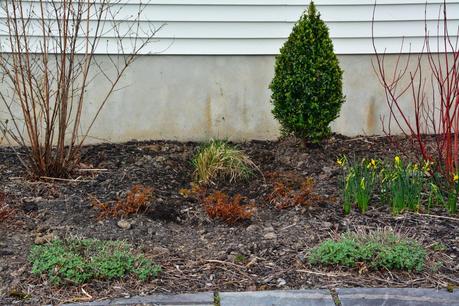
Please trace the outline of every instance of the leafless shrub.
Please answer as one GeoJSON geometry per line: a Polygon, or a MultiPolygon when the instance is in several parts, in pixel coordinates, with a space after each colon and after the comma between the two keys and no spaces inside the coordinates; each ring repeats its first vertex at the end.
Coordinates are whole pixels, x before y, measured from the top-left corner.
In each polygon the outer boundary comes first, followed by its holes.
{"type": "MultiPolygon", "coordinates": [[[[401,53],[397,56],[394,68],[390,69],[386,62],[386,54],[378,51],[375,44],[374,26],[375,16],[373,11],[373,31],[372,35],[375,54],[374,69],[385,91],[385,96],[390,113],[384,124],[386,133],[390,135],[392,127],[396,127],[413,142],[419,150],[421,159],[434,163],[433,172],[439,172],[453,184],[454,175],[459,172],[459,67],[458,28],[453,29],[448,19],[448,4],[444,0],[440,8],[437,20],[435,37],[433,37],[427,18],[427,2],[425,10],[424,40],[421,52],[415,53],[410,50],[404,59],[401,53]],[[411,101],[413,111],[407,111],[404,101],[405,96],[411,101]],[[435,144],[431,146],[425,134],[435,134],[435,144]]],[[[401,51],[405,48],[402,41],[401,51]]]]}
{"type": "Polygon", "coordinates": [[[120,79],[142,50],[151,43],[155,34],[161,27],[153,28],[140,20],[146,5],[123,4],[120,0],[2,0],[0,6],[0,45],[0,68],[2,88],[0,99],[4,102],[9,119],[2,122],[2,128],[9,142],[18,144],[28,148],[30,159],[21,161],[34,176],[67,177],[79,164],[80,150],[102,109],[107,103],[112,93],[119,89],[120,79]],[[94,113],[88,114],[87,87],[97,76],[108,82],[109,86],[97,94],[97,100],[91,99],[91,103],[97,105],[94,113]],[[82,120],[88,117],[89,121],[83,124],[82,120]],[[102,53],[107,55],[103,57],[95,56],[102,53]]]}

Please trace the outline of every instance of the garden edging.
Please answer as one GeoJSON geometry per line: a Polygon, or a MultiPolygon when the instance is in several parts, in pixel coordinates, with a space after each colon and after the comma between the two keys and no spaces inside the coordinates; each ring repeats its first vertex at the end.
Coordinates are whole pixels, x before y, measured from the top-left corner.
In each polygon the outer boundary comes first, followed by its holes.
{"type": "Polygon", "coordinates": [[[432,306],[442,306],[444,305],[455,306],[459,305],[459,291],[449,292],[444,290],[417,288],[338,288],[334,299],[333,293],[327,289],[304,290],[290,290],[268,291],[244,292],[228,292],[216,293],[208,292],[192,294],[140,296],[129,298],[100,301],[86,303],[66,304],[68,306],[95,306],[118,305],[167,305],[171,306],[186,305],[194,305],[209,306],[213,305],[226,306],[301,306],[327,306],[340,305],[344,306],[373,305],[398,305],[415,306],[419,305],[432,306]]]}

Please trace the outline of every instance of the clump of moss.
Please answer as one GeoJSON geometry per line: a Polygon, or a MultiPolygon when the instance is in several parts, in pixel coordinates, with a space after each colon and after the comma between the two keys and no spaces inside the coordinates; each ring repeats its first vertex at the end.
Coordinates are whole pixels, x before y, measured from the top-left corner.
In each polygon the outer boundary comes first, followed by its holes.
{"type": "Polygon", "coordinates": [[[82,284],[95,279],[107,280],[118,279],[130,275],[134,275],[143,281],[157,276],[161,268],[141,254],[134,254],[131,250],[131,246],[123,241],[104,241],[93,239],[70,239],[68,240],[56,240],[44,245],[36,245],[32,247],[29,257],[32,267],[32,274],[39,275],[46,275],[53,284],[71,283],[76,284],[82,284]]]}
{"type": "Polygon", "coordinates": [[[308,259],[311,264],[316,265],[340,266],[352,268],[357,266],[358,263],[363,264],[369,269],[374,270],[384,269],[391,270],[423,271],[426,259],[426,249],[416,241],[402,237],[402,236],[391,231],[374,231],[366,233],[347,233],[343,235],[337,240],[327,239],[320,244],[311,251],[308,259]]]}

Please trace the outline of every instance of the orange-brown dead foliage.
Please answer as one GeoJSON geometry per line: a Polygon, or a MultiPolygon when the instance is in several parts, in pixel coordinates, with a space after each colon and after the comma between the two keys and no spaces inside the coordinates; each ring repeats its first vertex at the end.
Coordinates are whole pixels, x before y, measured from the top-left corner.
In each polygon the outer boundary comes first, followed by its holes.
{"type": "Polygon", "coordinates": [[[142,185],[133,185],[124,198],[118,199],[116,201],[108,202],[102,202],[93,196],[91,200],[93,206],[99,209],[98,219],[102,219],[111,217],[118,218],[123,217],[134,214],[140,213],[146,210],[152,197],[153,189],[142,185]]]}
{"type": "Polygon", "coordinates": [[[179,194],[186,198],[190,197],[194,197],[197,198],[201,197],[205,194],[206,190],[206,188],[201,185],[193,183],[191,183],[191,188],[183,188],[179,190],[179,194]]]}
{"type": "Polygon", "coordinates": [[[219,191],[217,191],[203,198],[203,204],[206,211],[209,217],[213,219],[219,219],[229,224],[233,224],[239,221],[245,220],[249,220],[253,216],[254,210],[254,205],[242,205],[240,202],[246,198],[241,195],[237,193],[233,198],[224,193],[219,191]]]}
{"type": "Polygon", "coordinates": [[[314,192],[315,181],[311,178],[301,179],[302,183],[297,183],[300,181],[298,176],[293,176],[289,174],[285,175],[279,174],[271,174],[271,177],[277,179],[273,184],[273,191],[267,196],[267,200],[271,203],[274,204],[276,208],[281,209],[297,206],[309,206],[315,203],[325,201],[325,198],[314,192]]]}

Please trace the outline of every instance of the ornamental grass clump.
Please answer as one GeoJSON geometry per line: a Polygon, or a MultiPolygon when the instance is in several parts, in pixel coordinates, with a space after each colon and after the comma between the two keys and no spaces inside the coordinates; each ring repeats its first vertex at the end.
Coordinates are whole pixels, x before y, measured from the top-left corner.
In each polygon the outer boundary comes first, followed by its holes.
{"type": "Polygon", "coordinates": [[[415,271],[419,272],[424,269],[426,260],[426,251],[424,247],[414,240],[403,237],[402,235],[391,230],[379,230],[370,232],[346,233],[341,235],[338,240],[329,239],[325,240],[311,251],[308,258],[310,264],[314,265],[335,266],[351,268],[359,268],[360,271],[369,270],[398,270],[415,271]]]}
{"type": "Polygon", "coordinates": [[[342,187],[344,200],[343,205],[344,213],[349,214],[354,203],[362,214],[368,210],[369,203],[373,196],[373,194],[378,182],[378,173],[377,171],[379,162],[373,159],[368,161],[364,159],[360,162],[354,161],[350,161],[345,157],[341,157],[337,162],[344,170],[341,183],[342,187]]]}
{"type": "Polygon", "coordinates": [[[104,241],[93,239],[70,239],[66,240],[55,240],[48,244],[33,246],[30,252],[29,259],[32,265],[32,274],[44,276],[48,278],[50,282],[56,285],[64,284],[68,283],[73,284],[84,284],[94,279],[103,280],[119,279],[131,275],[135,276],[142,281],[156,277],[161,270],[161,268],[141,254],[136,254],[131,251],[131,246],[123,241],[104,241]]]}
{"type": "Polygon", "coordinates": [[[295,25],[288,39],[280,50],[280,54],[276,57],[275,68],[275,75],[270,85],[272,92],[271,100],[274,107],[272,111],[275,118],[280,122],[283,134],[296,136],[312,143],[316,143],[329,136],[330,132],[329,124],[338,117],[341,106],[345,99],[342,92],[342,78],[343,72],[340,67],[338,59],[334,52],[327,25],[322,21],[313,2],[311,2],[307,11],[295,25]]]}
{"type": "Polygon", "coordinates": [[[194,169],[194,177],[197,182],[203,184],[211,183],[218,178],[224,178],[229,179],[230,182],[241,179],[245,179],[253,175],[254,171],[257,167],[249,157],[244,152],[226,141],[218,140],[212,140],[202,146],[192,161],[194,169]]]}

